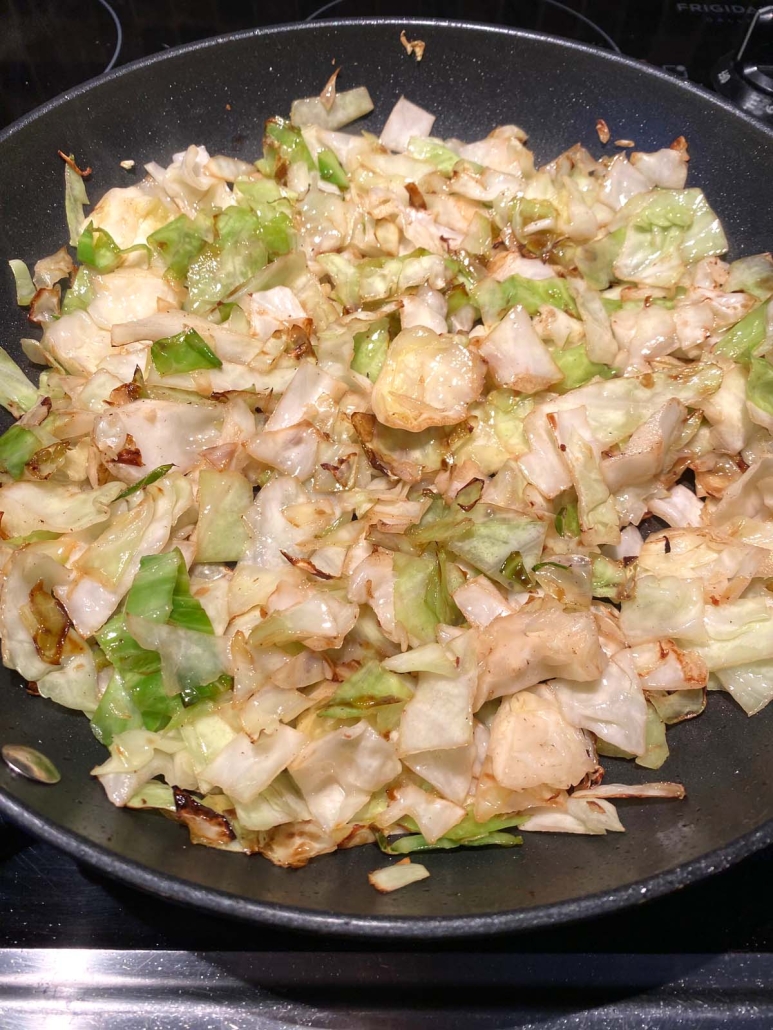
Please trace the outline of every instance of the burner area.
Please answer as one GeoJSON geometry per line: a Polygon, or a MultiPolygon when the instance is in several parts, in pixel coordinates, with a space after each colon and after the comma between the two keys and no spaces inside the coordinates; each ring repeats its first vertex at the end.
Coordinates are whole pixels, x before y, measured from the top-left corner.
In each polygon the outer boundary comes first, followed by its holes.
{"type": "Polygon", "coordinates": [[[108,0],[1,0],[0,12],[0,124],[7,124],[54,96],[111,69],[119,58],[122,33],[121,22],[108,0]]]}
{"type": "Polygon", "coordinates": [[[658,65],[674,75],[712,88],[712,70],[733,48],[737,51],[760,4],[679,2],[672,0],[410,0],[242,0],[238,3],[217,3],[207,0],[0,0],[3,30],[0,40],[0,124],[6,124],[61,92],[119,65],[171,47],[217,35],[266,25],[336,18],[379,17],[441,18],[502,25],[548,33],[619,52],[658,65]]]}

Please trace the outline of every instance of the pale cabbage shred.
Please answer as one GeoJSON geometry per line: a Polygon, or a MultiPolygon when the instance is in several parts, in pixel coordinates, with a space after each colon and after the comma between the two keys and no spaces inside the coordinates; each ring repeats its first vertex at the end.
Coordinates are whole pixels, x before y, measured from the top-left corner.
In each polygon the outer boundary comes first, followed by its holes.
{"type": "MultiPolygon", "coordinates": [[[[67,274],[66,250],[36,268],[42,341],[25,340],[27,355],[48,364],[37,391],[5,356],[2,398],[26,432],[2,443],[2,658],[47,697],[88,714],[111,756],[95,771],[113,804],[159,809],[187,824],[194,841],[299,867],[316,855],[378,839],[392,853],[477,843],[517,843],[507,829],[595,834],[623,830],[610,797],[683,796],[676,783],[601,785],[603,756],[627,757],[651,771],[669,755],[664,726],[701,713],[708,687],[725,690],[752,715],[773,696],[773,450],[771,260],[766,254],[727,264],[723,230],[699,189],[685,189],[688,157],[683,139],[656,153],[595,158],[579,145],[537,169],[520,128],[504,125],[474,144],[430,137],[434,117],[401,100],[385,131],[392,153],[374,138],[281,123],[257,166],[192,147],[136,185],[110,190],[75,229],[115,245],[109,271],[82,271],[59,315],[57,276],[67,274]],[[151,346],[194,328],[209,355],[190,372],[164,365],[151,346]],[[225,237],[236,207],[286,235],[254,257],[254,239],[225,237]],[[152,234],[183,216],[200,249],[177,266],[152,234]],[[637,525],[654,511],[670,526],[643,541],[637,525]],[[125,496],[125,489],[168,464],[157,480],[125,496]],[[694,473],[694,492],[678,482],[687,469],[694,473]]],[[[84,203],[70,172],[71,222],[84,203]]]]}

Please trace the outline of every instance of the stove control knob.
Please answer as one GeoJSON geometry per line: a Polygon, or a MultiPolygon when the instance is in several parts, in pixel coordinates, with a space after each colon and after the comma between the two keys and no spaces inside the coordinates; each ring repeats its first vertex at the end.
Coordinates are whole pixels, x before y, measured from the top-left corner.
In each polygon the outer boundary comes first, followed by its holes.
{"type": "Polygon", "coordinates": [[[767,6],[756,10],[738,50],[721,58],[711,74],[715,89],[745,112],[769,124],[773,124],[773,6],[767,6]]]}

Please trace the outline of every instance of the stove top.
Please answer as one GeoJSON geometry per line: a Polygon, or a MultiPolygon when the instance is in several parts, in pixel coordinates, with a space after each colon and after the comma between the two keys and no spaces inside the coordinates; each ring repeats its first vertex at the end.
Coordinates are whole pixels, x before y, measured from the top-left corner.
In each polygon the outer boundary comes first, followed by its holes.
{"type": "MultiPolygon", "coordinates": [[[[159,1030],[324,1027],[358,1030],[377,1028],[567,1028],[773,1027],[773,848],[712,879],[636,909],[577,925],[479,942],[419,944],[329,940],[232,923],[181,909],[106,879],[0,822],[0,1030],[159,1030]]],[[[555,34],[641,58],[709,88],[714,84],[762,117],[773,117],[773,85],[768,96],[772,13],[734,64],[725,57],[738,52],[760,4],[658,0],[307,0],[245,0],[0,0],[0,125],[5,125],[62,91],[124,63],[182,43],[262,25],[338,17],[406,16],[487,22],[555,34]],[[748,107],[748,68],[763,75],[751,92],[756,107],[748,107]]]]}

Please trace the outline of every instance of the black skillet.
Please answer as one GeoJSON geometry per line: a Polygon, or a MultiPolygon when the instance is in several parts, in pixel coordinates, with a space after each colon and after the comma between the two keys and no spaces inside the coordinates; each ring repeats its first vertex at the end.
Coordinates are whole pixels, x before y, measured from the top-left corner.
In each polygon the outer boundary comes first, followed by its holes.
{"type": "MultiPolygon", "coordinates": [[[[455,23],[362,20],[285,27],[237,34],[166,52],[74,90],[18,122],[0,137],[0,254],[32,261],[66,241],[59,148],[95,170],[88,188],[94,201],[107,188],[136,181],[118,166],[121,160],[165,162],[191,142],[253,160],[260,153],[262,120],[287,111],[292,98],[317,93],[336,64],[343,67],[342,86],[368,85],[377,107],[363,127],[377,130],[401,93],[438,115],[436,130],[440,136],[478,139],[499,123],[515,122],[527,130],[539,161],[548,160],[579,139],[598,154],[595,119],[605,117],[614,139],[631,138],[642,149],[658,148],[685,134],[691,146],[690,182],[704,188],[726,227],[735,256],[763,251],[773,242],[773,206],[769,203],[773,153],[773,133],[714,97],[642,64],[588,47],[531,33],[455,23]],[[398,38],[402,28],[427,43],[422,63],[407,55],[398,38]]],[[[16,676],[2,670],[0,742],[39,745],[63,771],[61,784],[49,788],[16,778],[0,767],[0,810],[18,824],[105,872],[149,891],[215,912],[297,929],[391,937],[434,937],[491,933],[568,921],[644,900],[721,869],[773,840],[771,710],[749,720],[726,695],[713,694],[706,715],[669,731],[672,756],[660,775],[687,785],[688,800],[620,804],[627,833],[600,838],[531,834],[521,849],[442,852],[426,857],[431,879],[384,897],[369,887],[366,873],[386,861],[373,846],[318,858],[302,871],[284,872],[265,861],[189,845],[185,831],[160,817],[113,808],[88,770],[105,756],[84,718],[27,694],[16,676]]],[[[15,306],[10,274],[0,281],[0,318],[4,345],[18,355],[18,338],[30,332],[15,306]]],[[[652,778],[638,767],[612,762],[611,778],[652,778]]]]}

